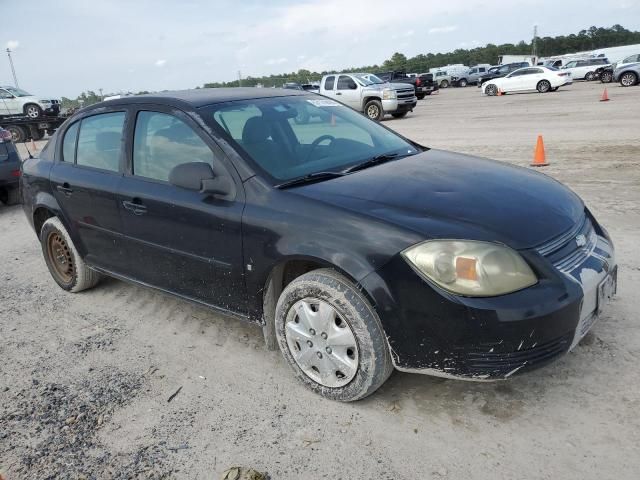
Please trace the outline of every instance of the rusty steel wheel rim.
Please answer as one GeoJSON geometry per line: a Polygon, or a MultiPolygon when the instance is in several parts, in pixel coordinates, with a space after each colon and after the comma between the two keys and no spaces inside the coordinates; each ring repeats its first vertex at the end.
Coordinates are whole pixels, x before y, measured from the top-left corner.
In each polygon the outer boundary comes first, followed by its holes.
{"type": "Polygon", "coordinates": [[[60,233],[56,232],[51,232],[47,239],[47,251],[54,275],[63,283],[70,283],[73,278],[74,270],[73,256],[67,243],[60,233]]]}

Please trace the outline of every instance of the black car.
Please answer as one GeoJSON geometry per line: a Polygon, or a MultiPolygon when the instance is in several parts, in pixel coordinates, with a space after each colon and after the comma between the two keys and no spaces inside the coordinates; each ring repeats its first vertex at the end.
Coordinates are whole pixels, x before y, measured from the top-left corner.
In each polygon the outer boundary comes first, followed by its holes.
{"type": "Polygon", "coordinates": [[[507,75],[516,70],[530,66],[529,62],[516,62],[512,63],[506,64],[496,67],[493,67],[489,69],[487,73],[478,78],[477,86],[480,88],[484,82],[497,78],[501,78],[507,75]]]}
{"type": "Polygon", "coordinates": [[[6,205],[12,205],[19,202],[19,181],[21,160],[13,142],[11,133],[7,130],[0,128],[0,201],[6,205]]]}
{"type": "Polygon", "coordinates": [[[433,75],[430,80],[423,75],[419,76],[409,76],[403,71],[391,71],[389,72],[375,73],[376,76],[386,82],[391,83],[404,83],[411,84],[414,88],[415,94],[418,100],[424,99],[426,95],[429,95],[438,88],[434,88],[433,75]]]}
{"type": "Polygon", "coordinates": [[[464,379],[502,379],[541,366],[567,352],[585,335],[616,288],[616,266],[611,238],[576,194],[546,175],[499,162],[423,147],[333,100],[293,89],[205,89],[123,98],[87,107],[68,120],[55,134],[37,159],[25,160],[21,179],[24,210],[38,237],[51,275],[61,288],[74,293],[95,286],[102,274],[159,289],[240,319],[262,324],[268,347],[278,346],[299,379],[315,392],[332,399],[347,401],[363,398],[381,386],[394,369],[464,379]],[[300,108],[310,109],[315,121],[304,124],[294,122],[300,108]]]}
{"type": "Polygon", "coordinates": [[[613,75],[614,67],[611,65],[605,65],[607,66],[598,67],[595,71],[595,78],[599,79],[603,83],[611,83],[613,80],[613,75]]]}

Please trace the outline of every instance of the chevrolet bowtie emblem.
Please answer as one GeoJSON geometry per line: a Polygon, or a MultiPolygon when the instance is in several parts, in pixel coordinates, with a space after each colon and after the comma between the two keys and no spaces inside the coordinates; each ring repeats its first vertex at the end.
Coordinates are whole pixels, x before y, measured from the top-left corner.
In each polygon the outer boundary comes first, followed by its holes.
{"type": "Polygon", "coordinates": [[[576,236],[575,240],[578,247],[583,247],[586,245],[587,241],[585,235],[581,234],[576,236]]]}

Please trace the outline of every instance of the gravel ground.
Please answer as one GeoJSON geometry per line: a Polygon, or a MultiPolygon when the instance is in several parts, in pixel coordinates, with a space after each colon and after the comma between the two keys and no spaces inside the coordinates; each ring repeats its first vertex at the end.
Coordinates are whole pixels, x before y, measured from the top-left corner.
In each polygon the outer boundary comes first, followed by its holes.
{"type": "Polygon", "coordinates": [[[343,405],[317,397],[299,385],[278,353],[265,351],[260,328],[220,316],[157,292],[109,279],[96,288],[76,295],[60,291],[48,274],[36,239],[19,207],[0,208],[0,282],[0,470],[8,479],[157,478],[218,479],[229,466],[245,465],[270,474],[272,479],[465,479],[637,479],[640,468],[640,331],[636,314],[640,306],[640,116],[640,88],[609,87],[610,103],[599,103],[602,85],[581,83],[547,95],[527,94],[485,98],[474,87],[446,90],[425,100],[406,119],[385,121],[386,125],[427,145],[491,157],[522,165],[530,163],[537,134],[544,134],[550,166],[543,170],[576,190],[613,235],[620,267],[618,297],[577,349],[549,367],[500,383],[471,383],[395,373],[380,391],[364,401],[343,405]]]}

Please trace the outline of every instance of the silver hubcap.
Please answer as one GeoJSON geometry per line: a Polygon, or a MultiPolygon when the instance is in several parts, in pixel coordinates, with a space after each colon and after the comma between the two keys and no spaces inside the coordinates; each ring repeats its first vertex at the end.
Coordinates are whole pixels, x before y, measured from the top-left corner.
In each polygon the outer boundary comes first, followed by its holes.
{"type": "Polygon", "coordinates": [[[634,76],[630,74],[624,74],[622,78],[622,84],[626,86],[629,86],[633,84],[634,80],[634,76]]]}
{"type": "Polygon", "coordinates": [[[487,86],[488,92],[491,95],[495,95],[497,90],[495,86],[492,85],[488,87],[487,86]]]}
{"type": "Polygon", "coordinates": [[[32,118],[35,118],[39,116],[38,111],[36,107],[35,107],[32,106],[27,108],[27,115],[32,118]]]}
{"type": "Polygon", "coordinates": [[[295,303],[288,312],[285,327],[285,335],[288,347],[296,363],[307,376],[316,382],[324,386],[333,388],[345,386],[353,379],[357,372],[359,361],[359,354],[356,340],[350,326],[341,317],[333,306],[322,300],[311,298],[306,298],[295,303]]]}

